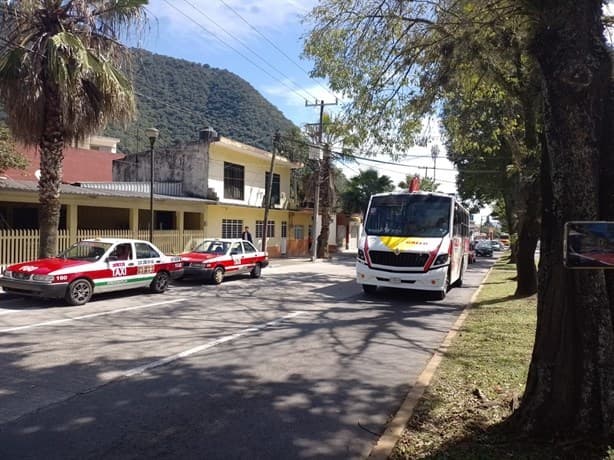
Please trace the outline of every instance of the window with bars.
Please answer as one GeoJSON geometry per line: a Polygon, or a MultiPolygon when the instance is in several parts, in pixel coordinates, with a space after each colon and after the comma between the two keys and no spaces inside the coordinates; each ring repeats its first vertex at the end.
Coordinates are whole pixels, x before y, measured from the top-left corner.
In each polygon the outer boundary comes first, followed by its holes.
{"type": "Polygon", "coordinates": [[[294,239],[297,240],[302,240],[304,237],[304,227],[301,225],[295,225],[294,230],[294,239]]]}
{"type": "Polygon", "coordinates": [[[287,229],[288,231],[287,221],[282,221],[281,224],[281,238],[287,238],[287,229]]]}
{"type": "MultiPolygon", "coordinates": [[[[271,197],[272,197],[270,202],[272,205],[276,204],[280,204],[280,174],[273,174],[273,180],[271,192],[271,197]]],[[[265,196],[268,191],[269,187],[270,173],[266,171],[265,176],[265,196]]]]}
{"type": "Polygon", "coordinates": [[[244,166],[233,164],[228,162],[224,162],[224,198],[243,200],[244,198],[244,166]]]}
{"type": "Polygon", "coordinates": [[[222,238],[241,238],[243,227],[243,220],[233,219],[222,219],[222,238]]]}
{"type": "MultiPolygon", "coordinates": [[[[275,222],[271,220],[268,221],[267,232],[267,238],[271,238],[275,237],[275,222]]],[[[258,220],[260,221],[256,221],[256,237],[258,238],[262,238],[263,236],[264,221],[258,220]]]]}

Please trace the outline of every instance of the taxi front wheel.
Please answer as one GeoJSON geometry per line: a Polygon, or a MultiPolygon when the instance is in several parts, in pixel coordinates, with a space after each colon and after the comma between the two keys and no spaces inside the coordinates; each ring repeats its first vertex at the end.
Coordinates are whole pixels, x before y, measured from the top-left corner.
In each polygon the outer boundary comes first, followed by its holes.
{"type": "Polygon", "coordinates": [[[168,272],[162,271],[156,274],[150,285],[150,290],[156,293],[161,293],[165,291],[168,287],[170,278],[168,272]]]}
{"type": "Polygon", "coordinates": [[[77,279],[71,283],[68,287],[65,297],[65,299],[70,305],[75,306],[82,305],[88,302],[92,296],[93,290],[92,284],[86,279],[77,279]]]}
{"type": "Polygon", "coordinates": [[[224,278],[224,269],[221,267],[216,267],[212,275],[212,280],[214,284],[221,284],[224,278]]]}

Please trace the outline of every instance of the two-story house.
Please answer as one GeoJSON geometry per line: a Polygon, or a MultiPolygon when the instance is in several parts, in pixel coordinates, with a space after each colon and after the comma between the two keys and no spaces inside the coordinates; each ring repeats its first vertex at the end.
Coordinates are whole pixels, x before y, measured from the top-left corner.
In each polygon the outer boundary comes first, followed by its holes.
{"type": "MultiPolygon", "coordinates": [[[[271,204],[268,216],[267,231],[267,249],[271,256],[308,254],[308,239],[312,218],[311,210],[292,209],[290,198],[291,170],[302,165],[276,155],[271,172],[272,153],[217,135],[213,129],[207,128],[201,131],[198,142],[180,147],[155,150],[154,181],[158,185],[174,185],[179,195],[209,200],[204,208],[202,224],[206,236],[213,237],[239,238],[245,226],[249,227],[256,245],[261,247],[264,233],[264,201],[267,187],[271,179],[271,204]]],[[[150,153],[142,152],[113,162],[113,181],[119,183],[147,183],[151,178],[150,153]]]]}

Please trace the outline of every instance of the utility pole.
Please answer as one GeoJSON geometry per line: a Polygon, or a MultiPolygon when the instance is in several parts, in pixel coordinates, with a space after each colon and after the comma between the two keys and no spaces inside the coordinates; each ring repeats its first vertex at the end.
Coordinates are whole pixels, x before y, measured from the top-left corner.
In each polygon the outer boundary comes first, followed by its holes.
{"type": "MultiPolygon", "coordinates": [[[[311,104],[306,101],[305,104],[306,107],[313,107],[320,106],[320,112],[318,134],[319,151],[317,157],[314,158],[316,166],[315,177],[314,204],[313,215],[312,236],[312,257],[311,261],[314,262],[317,260],[317,239],[316,234],[319,209],[320,180],[320,157],[322,150],[323,123],[324,107],[326,106],[339,104],[337,98],[334,103],[325,103],[324,100],[311,104]]],[[[323,244],[328,244],[328,242],[323,242],[323,244]]]]}
{"type": "Polygon", "coordinates": [[[280,139],[280,134],[278,130],[273,137],[272,148],[272,153],[270,166],[269,173],[269,181],[266,185],[265,198],[265,206],[263,230],[262,251],[266,251],[267,246],[268,226],[268,220],[269,210],[271,206],[272,191],[273,185],[274,169],[276,154],[278,146],[280,139]]]}

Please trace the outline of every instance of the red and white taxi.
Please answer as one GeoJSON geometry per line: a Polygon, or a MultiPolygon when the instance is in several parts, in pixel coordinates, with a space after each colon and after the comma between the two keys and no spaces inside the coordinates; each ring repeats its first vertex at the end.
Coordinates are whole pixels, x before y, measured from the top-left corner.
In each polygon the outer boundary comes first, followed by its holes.
{"type": "Polygon", "coordinates": [[[269,262],[267,253],[259,250],[249,241],[238,239],[222,239],[208,238],[199,242],[191,251],[180,254],[185,275],[195,275],[209,278],[216,284],[221,283],[225,276],[248,273],[253,278],[260,277],[262,268],[268,266],[269,262]]]}
{"type": "Polygon", "coordinates": [[[136,288],[148,287],[155,293],[163,292],[168,288],[169,280],[181,277],[183,270],[180,259],[175,256],[166,256],[159,249],[149,242],[140,240],[103,238],[82,240],[72,246],[57,257],[36,260],[8,266],[0,278],[0,286],[7,292],[25,295],[49,298],[64,298],[70,305],[82,305],[89,301],[93,293],[108,292],[136,288]]]}

